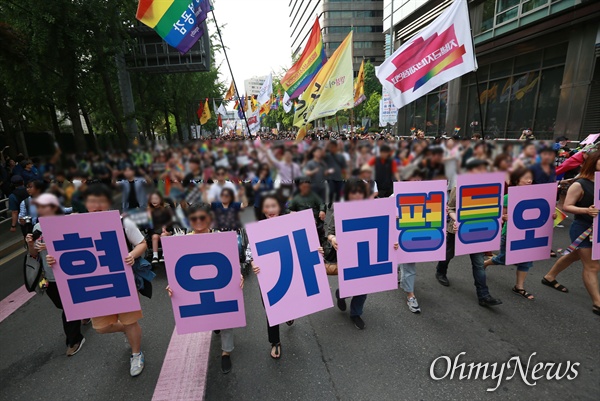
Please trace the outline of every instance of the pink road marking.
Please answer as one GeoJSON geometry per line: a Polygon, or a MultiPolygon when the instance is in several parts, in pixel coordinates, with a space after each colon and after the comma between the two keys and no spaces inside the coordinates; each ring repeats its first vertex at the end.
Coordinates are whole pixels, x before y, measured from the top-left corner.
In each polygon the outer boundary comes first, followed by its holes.
{"type": "Polygon", "coordinates": [[[24,285],[18,289],[5,298],[0,301],[0,323],[28,301],[35,296],[35,292],[30,293],[26,289],[24,285]]]}
{"type": "Polygon", "coordinates": [[[211,339],[211,332],[206,332],[178,335],[174,329],[153,395],[152,401],[193,400],[203,400],[205,395],[208,363],[211,339]]]}

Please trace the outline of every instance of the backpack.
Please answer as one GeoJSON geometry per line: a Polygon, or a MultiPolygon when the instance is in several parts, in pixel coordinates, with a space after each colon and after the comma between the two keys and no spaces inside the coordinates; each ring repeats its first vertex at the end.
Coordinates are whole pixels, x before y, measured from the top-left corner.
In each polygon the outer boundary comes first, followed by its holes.
{"type": "Polygon", "coordinates": [[[39,284],[42,278],[43,274],[43,268],[42,264],[39,259],[33,257],[27,252],[25,256],[23,265],[24,283],[25,287],[28,292],[36,292],[40,289],[39,284]]]}
{"type": "MultiPolygon", "coordinates": [[[[151,265],[143,256],[135,259],[132,268],[137,289],[140,294],[148,298],[152,297],[153,290],[151,281],[157,275],[151,270],[151,265]]],[[[132,244],[129,241],[124,226],[123,227],[123,232],[128,250],[130,253],[133,248],[132,244]]],[[[123,224],[123,219],[120,220],[123,224]]]]}

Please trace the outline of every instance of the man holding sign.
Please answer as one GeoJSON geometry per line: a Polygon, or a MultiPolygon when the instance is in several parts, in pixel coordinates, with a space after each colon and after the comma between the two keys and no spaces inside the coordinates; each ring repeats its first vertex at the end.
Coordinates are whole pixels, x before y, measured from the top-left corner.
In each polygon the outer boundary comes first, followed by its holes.
{"type": "MultiPolygon", "coordinates": [[[[102,233],[102,239],[90,238],[80,238],[79,233],[65,234],[62,240],[52,240],[53,234],[59,225],[49,220],[41,222],[45,233],[48,252],[47,261],[54,269],[65,312],[69,315],[68,305],[79,304],[85,305],[86,300],[99,301],[104,300],[115,308],[123,308],[128,311],[106,314],[106,310],[94,310],[92,302],[87,313],[73,316],[74,320],[91,316],[94,329],[101,334],[121,332],[125,334],[132,350],[130,361],[130,375],[134,377],[142,373],[144,366],[144,356],[141,350],[142,331],[138,321],[143,316],[139,306],[139,300],[131,268],[138,258],[143,256],[147,248],[144,236],[130,219],[123,219],[122,224],[102,233]],[[94,272],[94,276],[73,279],[73,284],[67,282],[68,276],[94,272]],[[126,246],[118,240],[124,232],[131,249],[128,253],[126,246]],[[100,268],[96,268],[99,260],[101,267],[107,266],[112,274],[102,274],[100,268]],[[95,245],[96,251],[101,251],[97,256],[89,251],[80,249],[90,248],[95,245]],[[109,283],[112,287],[97,289],[91,287],[106,287],[109,283]],[[55,267],[57,260],[54,255],[58,257],[59,266],[55,267]],[[74,264],[83,260],[85,264],[74,264]],[[113,271],[122,271],[122,273],[113,273],[113,271]],[[123,252],[126,256],[121,259],[123,252]],[[122,268],[123,263],[128,266],[122,268]]],[[[112,201],[112,191],[103,184],[91,184],[84,194],[85,207],[89,213],[106,212],[110,209],[112,201]]],[[[111,220],[108,214],[92,224],[82,225],[80,231],[85,231],[84,227],[97,231],[103,220],[111,220]]],[[[90,214],[59,218],[91,218],[90,214]]]]}

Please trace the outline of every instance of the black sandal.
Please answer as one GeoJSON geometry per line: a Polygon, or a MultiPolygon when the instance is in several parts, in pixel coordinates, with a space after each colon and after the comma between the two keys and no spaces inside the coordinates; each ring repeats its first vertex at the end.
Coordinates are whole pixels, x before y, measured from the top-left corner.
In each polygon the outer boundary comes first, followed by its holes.
{"type": "Polygon", "coordinates": [[[533,294],[528,293],[525,289],[520,289],[515,286],[514,286],[512,290],[514,293],[520,295],[529,300],[533,300],[535,299],[533,295],[533,294]]]}
{"type": "Polygon", "coordinates": [[[555,280],[551,281],[547,280],[544,276],[541,281],[542,284],[550,287],[564,293],[568,293],[569,292],[567,288],[560,284],[555,280]]]}
{"type": "Polygon", "coordinates": [[[287,326],[292,326],[294,324],[294,320],[291,320],[286,322],[287,326]]]}
{"type": "Polygon", "coordinates": [[[272,359],[280,359],[281,357],[281,343],[276,343],[278,344],[271,344],[271,352],[270,354],[272,359]],[[275,349],[275,355],[274,357],[273,352],[275,349]]]}
{"type": "Polygon", "coordinates": [[[600,315],[600,306],[597,305],[593,305],[593,309],[592,309],[594,314],[600,315]]]}
{"type": "Polygon", "coordinates": [[[554,258],[557,257],[557,253],[555,251],[551,250],[550,255],[550,257],[554,258]]]}

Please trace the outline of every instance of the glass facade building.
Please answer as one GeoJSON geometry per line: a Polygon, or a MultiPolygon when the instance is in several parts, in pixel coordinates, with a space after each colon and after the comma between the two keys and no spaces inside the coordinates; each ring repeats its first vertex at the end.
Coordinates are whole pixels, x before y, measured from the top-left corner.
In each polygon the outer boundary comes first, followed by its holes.
{"type": "MultiPolygon", "coordinates": [[[[469,135],[474,131],[490,137],[518,138],[523,129],[532,129],[537,139],[550,139],[563,134],[575,140],[600,131],[600,1],[590,0],[471,0],[469,4],[475,46],[479,67],[478,71],[452,81],[400,110],[398,118],[398,133],[404,134],[414,127],[423,129],[432,135],[453,131],[455,127],[461,127],[461,133],[469,135]]],[[[384,30],[388,36],[387,43],[394,39],[395,48],[413,36],[451,4],[451,0],[386,0],[384,10],[384,30]]]]}

